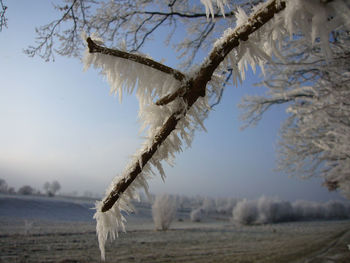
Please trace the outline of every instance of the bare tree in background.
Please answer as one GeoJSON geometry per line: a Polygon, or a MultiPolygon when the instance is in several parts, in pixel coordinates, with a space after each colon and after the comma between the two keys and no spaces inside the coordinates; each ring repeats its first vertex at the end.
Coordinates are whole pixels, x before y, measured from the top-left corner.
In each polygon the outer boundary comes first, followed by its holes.
{"type": "Polygon", "coordinates": [[[18,191],[18,194],[23,195],[33,195],[35,193],[35,189],[28,185],[23,185],[25,186],[20,187],[18,191]]]}
{"type": "Polygon", "coordinates": [[[43,187],[47,195],[53,197],[51,196],[55,196],[57,192],[61,189],[61,187],[60,183],[56,180],[55,179],[52,183],[48,182],[45,182],[44,186],[43,184],[43,187]]]}

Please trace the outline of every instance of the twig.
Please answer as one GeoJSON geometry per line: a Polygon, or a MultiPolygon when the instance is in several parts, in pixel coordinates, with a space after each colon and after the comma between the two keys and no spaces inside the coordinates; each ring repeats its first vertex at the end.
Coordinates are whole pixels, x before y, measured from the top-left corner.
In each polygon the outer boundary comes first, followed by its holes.
{"type": "Polygon", "coordinates": [[[5,14],[7,10],[7,6],[4,5],[2,0],[0,0],[0,8],[1,6],[0,13],[0,32],[1,32],[3,27],[7,27],[7,19],[5,15],[5,14]]]}

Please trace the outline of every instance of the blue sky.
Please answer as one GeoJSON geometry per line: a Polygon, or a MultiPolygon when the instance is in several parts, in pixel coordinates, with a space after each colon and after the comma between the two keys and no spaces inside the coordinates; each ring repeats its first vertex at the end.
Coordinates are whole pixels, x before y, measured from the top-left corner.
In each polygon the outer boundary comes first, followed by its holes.
{"type": "MultiPolygon", "coordinates": [[[[8,184],[17,188],[25,184],[29,184],[41,190],[45,181],[58,180],[62,186],[62,192],[87,191],[102,193],[115,175],[122,172],[131,155],[136,151],[142,142],[137,119],[138,104],[134,96],[124,96],[123,103],[119,103],[118,98],[109,94],[109,87],[97,70],[93,69],[83,72],[83,66],[79,59],[56,56],[56,62],[45,62],[38,57],[29,58],[21,51],[29,45],[34,44],[34,28],[50,21],[57,15],[48,0],[22,1],[4,1],[8,8],[8,28],[0,32],[0,74],[1,78],[0,93],[0,178],[4,178],[8,184]]],[[[167,177],[165,183],[158,177],[150,181],[150,191],[156,193],[173,193],[191,195],[258,198],[262,195],[275,196],[290,200],[303,199],[324,201],[341,197],[336,193],[330,193],[320,186],[320,180],[303,180],[296,178],[289,178],[285,175],[274,171],[276,155],[275,151],[279,127],[285,116],[284,109],[280,107],[268,113],[257,127],[241,131],[237,104],[243,95],[261,93],[264,89],[251,85],[258,80],[250,73],[248,79],[239,87],[228,87],[221,102],[210,115],[205,124],[208,132],[199,131],[196,135],[192,147],[177,156],[175,168],[165,165],[167,177]]],[[[143,50],[158,60],[166,56],[168,65],[173,66],[177,63],[174,55],[160,43],[153,42],[143,50]]]]}

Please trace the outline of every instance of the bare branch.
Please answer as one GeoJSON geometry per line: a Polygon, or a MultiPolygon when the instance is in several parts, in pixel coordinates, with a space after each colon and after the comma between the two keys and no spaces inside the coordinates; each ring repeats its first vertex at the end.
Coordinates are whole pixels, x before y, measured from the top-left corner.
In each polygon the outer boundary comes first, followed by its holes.
{"type": "Polygon", "coordinates": [[[1,7],[0,12],[0,32],[1,32],[3,27],[7,27],[7,19],[5,15],[5,14],[7,10],[7,6],[4,5],[2,0],[0,0],[0,9],[1,7]]]}
{"type": "Polygon", "coordinates": [[[263,0],[229,0],[228,4],[232,7],[233,12],[227,12],[224,19],[218,8],[214,10],[215,19],[216,23],[212,19],[207,20],[202,4],[195,4],[188,0],[178,0],[160,1],[156,3],[152,1],[134,1],[130,0],[108,1],[84,0],[67,0],[67,5],[54,7],[62,13],[61,17],[41,27],[36,30],[37,36],[35,45],[30,46],[24,51],[30,56],[38,55],[46,60],[54,59],[54,52],[67,56],[80,56],[83,45],[79,36],[84,31],[89,34],[94,31],[103,37],[109,46],[113,46],[124,40],[128,50],[139,51],[162,27],[167,29],[169,39],[176,32],[188,31],[187,38],[178,40],[174,44],[175,51],[180,52],[184,68],[188,68],[192,63],[199,49],[208,49],[216,38],[214,31],[233,25],[235,20],[234,12],[238,6],[242,8],[249,14],[254,5],[263,2],[263,0]],[[176,26],[181,22],[181,28],[176,26]]]}
{"type": "MultiPolygon", "coordinates": [[[[136,51],[140,49],[143,45],[148,37],[150,35],[168,19],[168,17],[166,16],[157,23],[153,26],[153,28],[144,35],[141,41],[142,42],[138,44],[134,51],[136,51]]],[[[139,31],[136,31],[136,35],[137,33],[139,31]]],[[[135,39],[135,44],[136,42],[136,37],[135,39]]]]}
{"type": "MultiPolygon", "coordinates": [[[[212,108],[218,105],[221,101],[223,95],[224,89],[222,89],[221,88],[220,93],[217,98],[215,102],[214,102],[209,106],[212,108]]],[[[228,71],[228,73],[226,77],[225,82],[223,84],[224,88],[228,83],[229,81],[232,76],[233,72],[232,68],[230,68],[226,71],[228,71]]],[[[227,72],[222,73],[224,74],[227,73],[227,72]]]]}
{"type": "Polygon", "coordinates": [[[69,31],[69,35],[68,39],[74,44],[74,38],[78,32],[76,32],[77,26],[77,18],[74,14],[74,8],[78,0],[74,0],[70,6],[67,5],[63,7],[55,7],[64,12],[61,18],[52,22],[49,24],[40,28],[41,29],[36,29],[37,35],[38,33],[37,41],[39,45],[35,47],[30,45],[24,52],[31,57],[32,57],[39,53],[44,49],[44,54],[38,56],[43,58],[47,61],[53,58],[52,47],[53,49],[53,37],[55,36],[57,28],[61,25],[62,22],[72,18],[73,22],[73,29],[69,31]]]}

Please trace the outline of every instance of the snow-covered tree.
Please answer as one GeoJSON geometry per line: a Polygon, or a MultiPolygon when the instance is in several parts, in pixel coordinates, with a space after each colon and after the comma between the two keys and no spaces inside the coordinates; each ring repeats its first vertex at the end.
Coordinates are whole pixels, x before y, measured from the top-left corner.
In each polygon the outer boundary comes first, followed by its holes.
{"type": "Polygon", "coordinates": [[[249,200],[245,199],[239,202],[238,202],[232,212],[233,217],[233,221],[238,224],[245,225],[249,225],[257,222],[259,214],[258,211],[259,213],[257,206],[257,202],[253,200],[249,200]]]}
{"type": "Polygon", "coordinates": [[[216,212],[216,204],[214,199],[208,197],[206,198],[205,198],[203,202],[201,207],[202,209],[207,215],[212,213],[216,212]]]}
{"type": "Polygon", "coordinates": [[[346,219],[350,218],[350,205],[348,202],[334,201],[330,201],[325,203],[321,203],[299,200],[292,203],[274,198],[268,198],[263,196],[256,200],[243,200],[238,202],[232,213],[232,218],[234,223],[241,225],[264,224],[269,224],[281,222],[292,221],[319,220],[333,220],[346,219]]]}
{"type": "Polygon", "coordinates": [[[218,198],[215,200],[216,204],[216,211],[221,214],[227,214],[227,215],[232,213],[233,208],[235,207],[239,200],[235,198],[218,198]]]}
{"type": "Polygon", "coordinates": [[[0,178],[0,193],[7,193],[8,191],[8,185],[6,181],[4,179],[0,178]]]}
{"type": "Polygon", "coordinates": [[[30,47],[25,51],[31,56],[38,55],[47,60],[54,59],[55,52],[61,55],[80,56],[81,51],[85,49],[85,40],[80,37],[81,32],[95,32],[102,37],[106,46],[117,46],[123,43],[127,51],[134,52],[142,50],[145,44],[159,37],[159,33],[163,31],[170,32],[163,38],[166,45],[172,46],[182,60],[184,66],[188,67],[203,49],[208,53],[212,45],[225,29],[234,25],[236,18],[234,13],[238,8],[242,8],[247,12],[251,12],[251,8],[265,0],[234,0],[218,1],[218,3],[223,2],[219,7],[211,1],[167,0],[162,1],[134,0],[103,1],[87,0],[64,0],[60,3],[56,0],[55,8],[61,16],[48,24],[38,28],[37,44],[30,47]],[[215,16],[215,19],[207,19],[209,13],[215,16]],[[202,3],[206,3],[206,10],[202,3]],[[187,36],[182,36],[185,31],[187,36]]]}
{"type": "Polygon", "coordinates": [[[93,66],[100,69],[110,84],[112,92],[121,94],[135,92],[140,102],[139,116],[146,134],[146,141],[130,162],[122,174],[114,179],[104,199],[96,205],[97,211],[95,215],[102,258],[104,258],[104,245],[108,237],[115,238],[120,228],[124,228],[124,218],[121,211],[131,211],[130,200],[138,197],[137,188],[143,187],[147,193],[147,179],[157,170],[164,179],[162,160],[172,164],[176,153],[182,151],[183,143],[190,147],[195,129],[204,128],[203,121],[208,115],[213,105],[219,102],[228,79],[232,79],[234,85],[245,79],[245,71],[248,65],[255,69],[256,64],[263,68],[266,63],[272,63],[275,58],[280,58],[284,56],[280,48],[289,37],[304,39],[308,47],[318,42],[330,61],[329,34],[335,30],[349,27],[349,9],[345,0],[289,0],[247,1],[209,0],[196,1],[180,0],[158,1],[133,1],[127,0],[103,2],[88,0],[66,0],[64,5],[55,7],[63,14],[61,18],[37,30],[38,34],[37,45],[26,50],[29,55],[37,54],[46,59],[53,59],[53,49],[62,55],[79,56],[82,45],[86,44],[87,48],[84,58],[85,67],[93,66]],[[188,31],[187,37],[175,45],[182,56],[182,71],[167,66],[140,53],[144,44],[160,27],[167,26],[171,33],[167,39],[169,43],[177,33],[177,24],[188,31]],[[207,51],[207,57],[198,65],[190,67],[199,50],[207,51]],[[56,42],[62,44],[57,48],[53,48],[56,42]],[[87,32],[81,40],[80,36],[83,31],[87,32]],[[309,35],[299,34],[303,29],[309,35]],[[106,46],[119,46],[112,49],[106,46]]]}
{"type": "Polygon", "coordinates": [[[152,206],[152,215],[156,230],[168,230],[173,220],[175,219],[177,207],[175,198],[169,195],[164,194],[162,195],[157,195],[154,203],[152,206]]]}
{"type": "MultiPolygon", "coordinates": [[[[315,33],[301,31],[300,36],[284,42],[280,52],[284,55],[276,59],[267,67],[265,80],[262,84],[268,87],[269,92],[264,96],[253,96],[244,98],[243,102],[240,106],[244,109],[243,119],[249,124],[256,124],[271,106],[281,104],[286,104],[288,117],[281,129],[279,143],[279,170],[285,171],[289,174],[303,177],[320,176],[324,179],[324,183],[331,191],[340,188],[346,196],[350,198],[350,49],[350,33],[342,27],[332,32],[325,23],[326,33],[323,38],[331,38],[326,47],[324,42],[315,40],[313,44],[302,36],[315,33]]],[[[325,19],[336,20],[332,12],[324,14],[325,19]]],[[[348,21],[350,16],[347,9],[348,21]]]]}
{"type": "Polygon", "coordinates": [[[205,213],[201,207],[195,209],[193,209],[190,214],[190,218],[192,222],[199,222],[203,220],[204,214],[205,213]]]}

